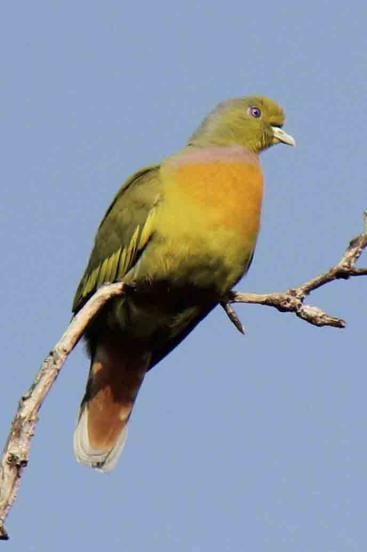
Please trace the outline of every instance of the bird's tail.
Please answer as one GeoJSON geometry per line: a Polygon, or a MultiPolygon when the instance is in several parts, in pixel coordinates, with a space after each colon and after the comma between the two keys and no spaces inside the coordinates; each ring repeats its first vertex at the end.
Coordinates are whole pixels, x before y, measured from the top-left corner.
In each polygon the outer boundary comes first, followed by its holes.
{"type": "Polygon", "coordinates": [[[74,435],[74,452],[78,461],[106,472],[114,468],[125,444],[127,436],[127,424],[138,392],[150,363],[150,354],[133,345],[128,346],[120,341],[110,338],[98,343],[92,360],[89,377],[85,395],[82,401],[78,423],[74,435]]]}

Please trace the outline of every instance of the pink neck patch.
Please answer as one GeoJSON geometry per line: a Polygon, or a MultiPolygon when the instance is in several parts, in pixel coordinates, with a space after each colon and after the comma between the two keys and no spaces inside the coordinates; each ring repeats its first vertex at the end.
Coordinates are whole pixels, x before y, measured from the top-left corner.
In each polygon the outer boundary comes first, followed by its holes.
{"type": "Polygon", "coordinates": [[[182,151],[176,156],[174,156],[169,160],[170,164],[180,165],[203,163],[234,163],[259,164],[259,155],[239,145],[234,145],[232,146],[211,146],[201,147],[189,146],[182,151]]]}

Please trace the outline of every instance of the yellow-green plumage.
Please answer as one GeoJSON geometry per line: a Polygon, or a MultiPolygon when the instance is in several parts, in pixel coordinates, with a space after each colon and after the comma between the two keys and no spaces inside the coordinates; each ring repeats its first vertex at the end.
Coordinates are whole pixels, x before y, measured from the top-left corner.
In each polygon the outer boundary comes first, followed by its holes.
{"type": "Polygon", "coordinates": [[[126,424],[144,373],[176,346],[234,285],[246,271],[252,259],[259,228],[263,188],[263,180],[258,153],[276,142],[293,143],[293,139],[280,129],[285,119],[282,109],[273,101],[261,96],[231,100],[222,104],[206,119],[185,148],[159,165],[144,168],[129,179],[117,195],[99,227],[91,257],[74,299],[73,311],[77,311],[94,291],[104,283],[121,280],[127,283],[127,292],[123,297],[112,301],[98,316],[86,334],[92,359],[92,368],[75,440],[77,458],[88,464],[108,469],[114,465],[126,438],[126,424]]]}

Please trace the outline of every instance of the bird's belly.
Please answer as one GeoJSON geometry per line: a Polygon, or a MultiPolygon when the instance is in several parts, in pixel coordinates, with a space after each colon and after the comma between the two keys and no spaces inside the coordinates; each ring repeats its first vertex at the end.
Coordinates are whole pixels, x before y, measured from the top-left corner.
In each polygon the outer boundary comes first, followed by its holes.
{"type": "Polygon", "coordinates": [[[180,167],[166,189],[165,196],[158,219],[157,237],[150,253],[150,265],[155,267],[155,278],[159,274],[163,279],[171,281],[173,285],[190,284],[201,288],[213,287],[221,294],[229,290],[245,272],[254,250],[259,228],[263,182],[260,168],[257,164],[243,163],[217,163],[209,165],[205,164],[185,165],[180,167]]]}

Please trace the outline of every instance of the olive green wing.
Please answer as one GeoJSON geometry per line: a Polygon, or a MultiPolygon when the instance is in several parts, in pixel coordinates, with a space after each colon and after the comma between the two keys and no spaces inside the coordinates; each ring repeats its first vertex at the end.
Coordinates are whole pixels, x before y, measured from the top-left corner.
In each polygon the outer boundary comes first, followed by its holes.
{"type": "Polygon", "coordinates": [[[159,174],[160,165],[154,165],[142,169],[127,180],[117,194],[105,215],[98,229],[93,249],[87,267],[76,292],[72,308],[73,312],[78,311],[92,294],[103,284],[121,280],[134,265],[147,245],[154,231],[154,223],[155,207],[158,203],[161,196],[161,186],[159,174]]]}

